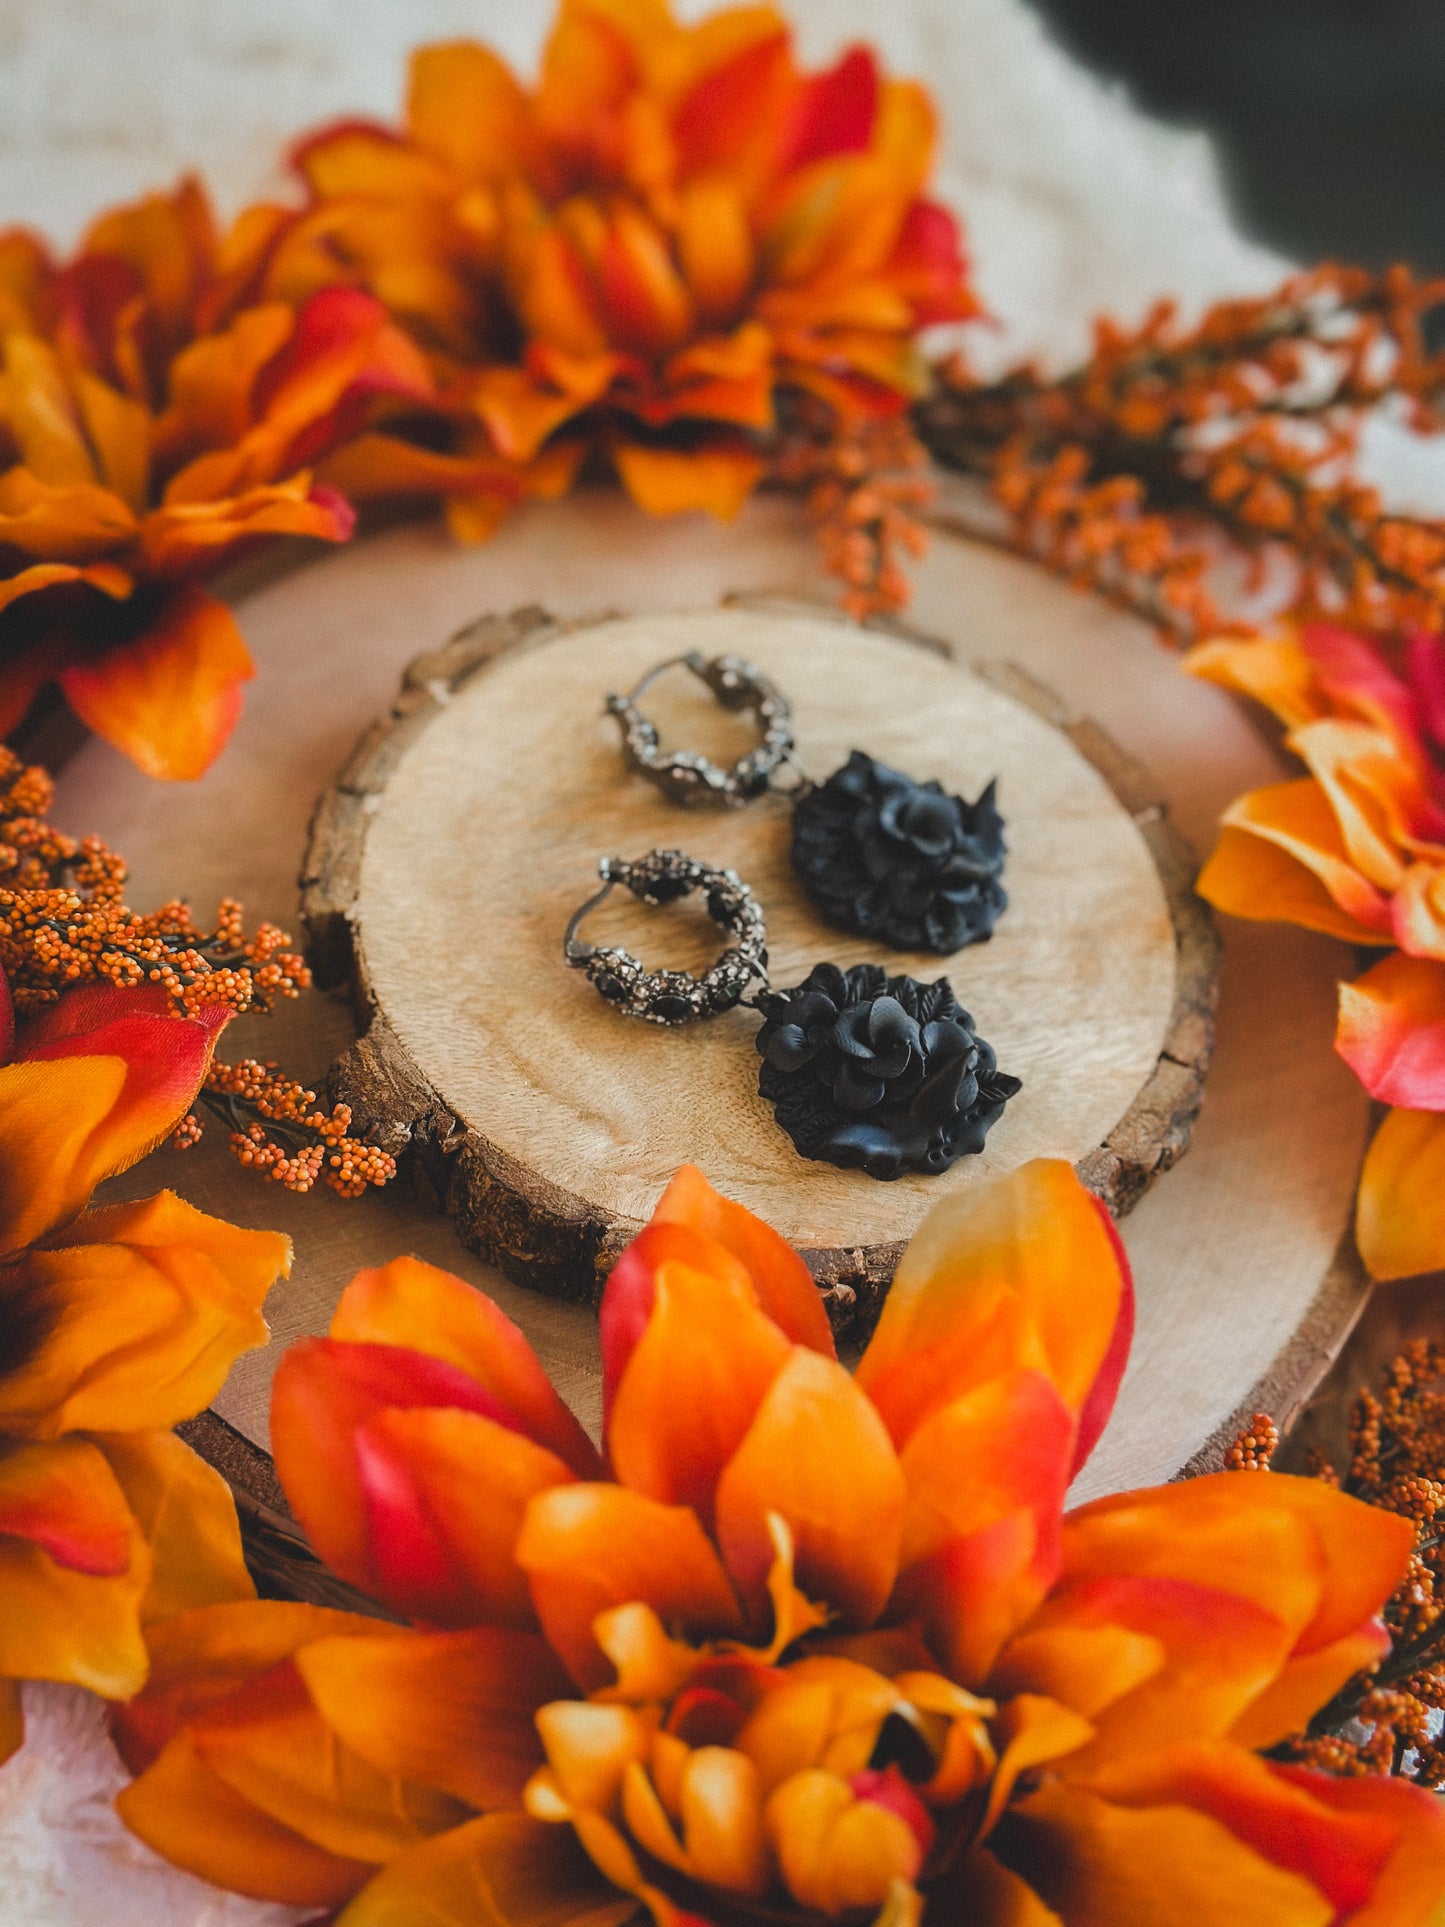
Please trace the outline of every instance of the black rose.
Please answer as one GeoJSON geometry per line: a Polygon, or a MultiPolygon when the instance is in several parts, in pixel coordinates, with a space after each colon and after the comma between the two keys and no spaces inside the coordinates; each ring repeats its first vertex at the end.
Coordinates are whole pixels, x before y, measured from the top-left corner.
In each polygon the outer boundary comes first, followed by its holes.
{"type": "Polygon", "coordinates": [[[795,989],[766,991],[756,1000],[765,1020],[755,1042],[762,1058],[758,1086],[800,1154],[890,1180],[908,1171],[940,1174],[963,1155],[980,1151],[988,1132],[1021,1086],[1018,1079],[998,1070],[993,1049],[979,1037],[945,979],[927,986],[908,976],[890,977],[876,964],[844,970],[823,962],[795,989]]]}
{"type": "Polygon", "coordinates": [[[793,815],[792,860],[811,897],[832,924],[901,949],[947,954],[989,937],[1008,900],[1000,882],[1007,847],[992,782],[973,804],[945,792],[937,782],[918,783],[855,749],[847,763],[823,783],[798,798],[793,815]]]}

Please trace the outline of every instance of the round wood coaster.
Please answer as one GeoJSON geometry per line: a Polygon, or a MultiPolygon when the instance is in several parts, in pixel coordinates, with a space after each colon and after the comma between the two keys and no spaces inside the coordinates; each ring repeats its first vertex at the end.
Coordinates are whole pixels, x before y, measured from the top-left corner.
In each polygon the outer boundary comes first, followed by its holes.
{"type": "MultiPolygon", "coordinates": [[[[370,1026],[337,1067],[334,1083],[367,1133],[412,1157],[454,1216],[465,1243],[517,1279],[565,1297],[592,1297],[678,1163],[690,1160],[804,1251],[842,1326],[874,1312],[903,1245],[937,1197],[1040,1155],[1066,1155],[1117,1214],[1186,1148],[1210,1052],[1218,950],[1209,915],[1191,892],[1192,862],[1146,779],[1094,725],[1070,720],[1051,695],[1016,669],[964,667],[941,644],[771,600],[711,611],[561,624],[534,610],[482,621],[410,668],[394,710],[371,729],[317,812],[305,875],[304,917],[324,975],[349,974],[370,1026]],[[757,1091],[756,1014],[743,1007],[705,1024],[669,1031],[620,1018],[561,957],[568,915],[595,890],[599,855],[634,855],[671,846],[740,872],[766,908],[773,983],[798,983],[816,961],[877,962],[928,981],[945,974],[1005,1068],[1024,1081],[983,1151],[940,1178],[910,1176],[889,1184],[799,1157],[757,1091]],[[774,794],[737,811],[679,810],[625,766],[604,694],[631,688],[652,665],[689,650],[747,655],[789,694],[802,764],[820,779],[856,748],[971,798],[995,776],[1008,829],[1008,907],[991,941],[945,958],[887,951],[828,927],[812,909],[788,863],[791,804],[774,794]]],[[[718,933],[699,916],[649,910],[629,900],[597,912],[588,937],[627,945],[649,963],[698,969],[718,950],[718,933]]],[[[729,761],[749,736],[681,674],[648,698],[665,738],[729,761]]]]}

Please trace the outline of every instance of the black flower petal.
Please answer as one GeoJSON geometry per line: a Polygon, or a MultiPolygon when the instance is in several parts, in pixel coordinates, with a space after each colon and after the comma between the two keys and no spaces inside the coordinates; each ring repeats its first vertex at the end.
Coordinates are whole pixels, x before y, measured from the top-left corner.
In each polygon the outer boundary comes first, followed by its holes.
{"type": "Polygon", "coordinates": [[[889,978],[877,965],[860,965],[844,973],[832,964],[820,964],[795,989],[766,991],[757,1000],[765,1019],[756,1039],[760,1055],[759,1088],[801,1154],[891,1180],[908,1171],[942,1173],[964,1154],[977,1152],[1008,1101],[1020,1088],[1019,1080],[998,1071],[994,1052],[976,1033],[945,979],[927,985],[907,976],[889,978]]]}
{"type": "Polygon", "coordinates": [[[989,937],[1008,900],[1000,882],[1005,856],[1004,828],[992,782],[973,804],[945,792],[937,782],[918,783],[855,749],[845,765],[823,783],[797,798],[793,816],[792,861],[820,912],[841,928],[880,939],[897,948],[946,954],[989,937]]]}

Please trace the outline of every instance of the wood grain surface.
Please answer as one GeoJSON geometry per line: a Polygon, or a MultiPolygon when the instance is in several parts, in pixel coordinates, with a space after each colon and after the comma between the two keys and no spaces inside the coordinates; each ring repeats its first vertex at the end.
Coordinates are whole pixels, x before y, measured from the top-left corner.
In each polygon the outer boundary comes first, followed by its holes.
{"type": "MultiPolygon", "coordinates": [[[[98,832],[131,859],[134,901],[149,906],[181,893],[207,916],[222,892],[241,894],[250,913],[296,927],[298,876],[315,801],[371,719],[387,710],[408,662],[484,609],[543,603],[568,621],[618,606],[645,613],[713,603],[729,587],[826,597],[802,515],[787,500],[762,498],[726,529],[697,518],[654,523],[604,491],[518,513],[483,550],[460,550],[434,525],[399,526],[236,596],[237,613],[259,670],[232,746],[202,781],[180,790],[144,779],[103,743],[89,742],[65,769],[58,808],[66,829],[98,832]]],[[[1369,1106],[1332,1049],[1335,979],[1351,967],[1347,952],[1328,940],[1285,928],[1227,925],[1215,1058],[1189,1154],[1145,1195],[1121,1227],[1135,1272],[1139,1312],[1134,1354],[1114,1419],[1080,1480],[1079,1496],[1166,1477],[1220,1437],[1274,1361],[1289,1358],[1295,1397],[1323,1371],[1364,1297],[1359,1276],[1330,1273],[1347,1221],[1369,1106]],[[1301,1364],[1297,1336],[1311,1319],[1321,1336],[1301,1364]]],[[[1230,697],[1188,678],[1144,626],[987,546],[942,537],[919,572],[912,620],[973,659],[1019,662],[1154,772],[1175,823],[1196,848],[1208,848],[1220,809],[1241,790],[1278,778],[1284,763],[1230,697]]],[[[346,1204],[323,1192],[297,1198],[240,1172],[217,1133],[192,1152],[159,1152],[111,1188],[137,1196],[169,1182],[202,1207],[239,1222],[286,1229],[298,1248],[294,1274],[268,1300],[272,1344],[239,1360],[215,1408],[241,1437],[265,1447],[270,1376],[286,1343],[326,1327],[338,1293],[357,1268],[412,1250],[490,1290],[523,1325],[571,1403],[594,1429],[601,1409],[596,1327],[591,1309],[528,1292],[464,1249],[435,1203],[395,1188],[346,1204]]],[[[313,1084],[356,1034],[344,999],[320,995],[227,1034],[226,1054],[278,1058],[313,1084]]]]}
{"type": "MultiPolygon", "coordinates": [[[[1165,823],[1156,791],[1095,726],[1070,720],[1047,691],[1015,670],[971,671],[909,631],[863,630],[823,610],[756,598],[727,609],[565,626],[534,610],[481,620],[411,666],[393,710],[369,731],[318,811],[302,899],[307,924],[331,970],[347,948],[366,1035],[339,1067],[337,1087],[369,1134],[425,1165],[467,1243],[515,1277],[563,1295],[594,1297],[678,1160],[694,1161],[807,1253],[841,1328],[872,1315],[903,1245],[936,1197],[1041,1154],[1071,1157],[1114,1210],[1124,1211],[1184,1147],[1200,1099],[1212,1028],[1218,950],[1207,913],[1193,896],[1190,854],[1165,823]],[[757,1093],[756,1016],[743,1008],[709,1024],[668,1031],[624,1021],[560,961],[560,938],[572,907],[595,888],[596,857],[675,845],[742,874],[766,906],[772,980],[792,983],[825,956],[844,966],[873,958],[929,981],[944,972],[1023,1086],[978,1158],[963,1159],[945,1176],[887,1183],[798,1157],[757,1093]],[[626,768],[601,697],[685,650],[746,653],[790,694],[803,764],[824,775],[857,745],[971,797],[995,777],[1008,823],[1010,905],[991,941],[946,959],[889,952],[830,928],[816,915],[788,865],[790,803],[772,795],[738,811],[681,811],[626,768]]],[[[588,933],[674,967],[703,968],[719,942],[701,914],[652,912],[625,897],[596,914],[588,933]]],[[[666,738],[729,759],[749,735],[679,674],[648,698],[666,738]]]]}

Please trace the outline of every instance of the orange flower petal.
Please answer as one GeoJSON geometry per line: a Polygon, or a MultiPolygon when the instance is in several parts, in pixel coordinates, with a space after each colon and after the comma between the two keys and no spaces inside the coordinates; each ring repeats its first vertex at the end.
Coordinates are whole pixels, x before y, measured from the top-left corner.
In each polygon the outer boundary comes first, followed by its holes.
{"type": "MultiPolygon", "coordinates": [[[[1026,1630],[1117,1628],[1159,1642],[1165,1663],[1092,1714],[1096,1739],[1066,1763],[1065,1772],[1087,1774],[1102,1764],[1143,1755],[1181,1739],[1217,1737],[1229,1731],[1253,1700],[1272,1685],[1291,1651],[1291,1628],[1259,1605],[1220,1588],[1169,1577],[1129,1575],[1066,1583],[1055,1591],[1026,1630]]],[[[1060,1700],[1069,1704],[1071,1681],[1065,1676],[1056,1680],[1060,1700]]],[[[1082,1690],[1092,1702],[1095,1688],[1082,1681],[1082,1690]]]]}
{"type": "Polygon", "coordinates": [[[13,1063],[0,1068],[0,1252],[14,1252],[81,1208],[93,1187],[87,1150],[116,1108],[127,1081],[127,1064],[121,1057],[74,1058],[58,1063],[13,1063]]]}
{"type": "Polygon", "coordinates": [[[36,335],[14,334],[3,341],[3,398],[7,439],[18,454],[20,463],[41,483],[59,489],[83,488],[97,483],[96,466],[74,402],[61,355],[56,347],[36,335]]]}
{"type": "Polygon", "coordinates": [[[66,1439],[47,1444],[8,1445],[0,1451],[0,1536],[22,1540],[42,1550],[58,1567],[92,1577],[114,1577],[127,1573],[132,1557],[132,1521],[124,1494],[96,1445],[79,1439],[66,1439]]]}
{"type": "Polygon", "coordinates": [[[202,275],[216,245],[214,218],[204,187],[191,175],[170,190],[146,195],[134,202],[105,212],[89,225],[82,242],[81,257],[111,256],[127,263],[134,271],[148,305],[167,335],[172,336],[187,325],[202,275]]]}
{"type": "Polygon", "coordinates": [[[904,296],[910,306],[912,327],[918,328],[972,318],[982,311],[968,284],[968,263],[964,254],[960,227],[953,211],[935,202],[918,198],[909,207],[883,271],[892,287],[904,296]]]}
{"type": "Polygon", "coordinates": [[[1304,1729],[1315,1713],[1355,1674],[1370,1669],[1391,1650],[1390,1634],[1381,1622],[1373,1620],[1326,1645],[1291,1657],[1268,1687],[1254,1699],[1231,1728],[1229,1737],[1237,1744],[1254,1751],[1264,1751],[1304,1729]]]}
{"type": "Polygon", "coordinates": [[[100,1179],[126,1169],[153,1148],[186,1113],[207,1068],[215,1032],[225,1013],[195,1023],[172,1016],[164,992],[117,990],[87,986],[74,988],[28,1027],[18,1042],[18,1059],[0,1070],[0,1253],[30,1242],[78,1210],[100,1179]]]}
{"type": "Polygon", "coordinates": [[[153,1623],[146,1629],[152,1667],[143,1694],[112,1710],[111,1729],[124,1762],[134,1774],[144,1771],[191,1720],[217,1704],[250,1679],[269,1670],[314,1641],[347,1638],[407,1638],[403,1629],[353,1613],[292,1602],[245,1600],[184,1611],[153,1623]]]}
{"type": "Polygon", "coordinates": [[[682,196],[679,213],[678,249],[687,286],[704,324],[725,324],[735,317],[747,295],[753,275],[753,242],[745,203],[737,183],[719,175],[709,175],[692,182],[682,196]]]}
{"type": "Polygon", "coordinates": [[[0,477],[0,544],[43,561],[77,564],[121,547],[135,535],[138,520],[127,503],[110,488],[92,484],[47,485],[23,467],[12,468],[0,477]]]}
{"type": "Polygon", "coordinates": [[[634,502],[646,512],[657,516],[703,510],[724,521],[734,519],[765,472],[765,464],[749,443],[719,435],[686,452],[619,440],[611,454],[624,486],[634,502]]]}
{"type": "Polygon", "coordinates": [[[1075,1418],[1048,1379],[1038,1372],[1009,1373],[934,1411],[915,1429],[901,1457],[908,1491],[898,1609],[921,1613],[932,1641],[958,1677],[975,1682],[986,1675],[1000,1647],[1035,1608],[1057,1576],[1060,1562],[1059,1520],[1073,1468],[1075,1418]]]}
{"type": "Polygon", "coordinates": [[[252,1680],[192,1722],[185,1737],[203,1764],[249,1805],[326,1852],[346,1859],[381,1862],[464,1818],[462,1805],[435,1790],[380,1773],[341,1742],[318,1713],[291,1660],[252,1680]]]}
{"type": "Polygon", "coordinates": [[[515,1626],[529,1624],[525,1585],[511,1567],[511,1546],[521,1506],[528,1493],[572,1476],[564,1462],[526,1437],[503,1403],[455,1364],[398,1347],[309,1339],[291,1347],[276,1370],[271,1407],[272,1452],[287,1496],[316,1548],[343,1577],[379,1597],[395,1587],[400,1609],[452,1624],[497,1617],[515,1626]],[[474,1530],[479,1535],[471,1548],[458,1543],[474,1530]]]}
{"type": "Polygon", "coordinates": [[[143,1625],[193,1608],[254,1598],[255,1588],[245,1563],[234,1501],[223,1477],[170,1431],[148,1431],[129,1434],[96,1434],[95,1441],[114,1473],[151,1556],[150,1578],[139,1608],[143,1625]]]}
{"type": "Polygon", "coordinates": [[[1313,1801],[1342,1815],[1379,1819],[1397,1830],[1398,1844],[1376,1881],[1368,1902],[1351,1917],[1351,1927],[1414,1927],[1417,1922],[1434,1924],[1445,1887],[1445,1817],[1438,1798],[1421,1787],[1392,1778],[1339,1779],[1281,1766],[1273,1770],[1279,1779],[1305,1787],[1313,1801]]]}
{"type": "Polygon", "coordinates": [[[1445,965],[1396,953],[1382,960],[1354,982],[1339,986],[1339,1019],[1334,1046],[1374,1099],[1404,1109],[1445,1111],[1445,965]]]}
{"type": "Polygon", "coordinates": [[[1398,886],[1405,866],[1401,851],[1415,839],[1440,826],[1413,766],[1402,757],[1392,736],[1365,724],[1326,718],[1294,730],[1286,741],[1304,760],[1329,799],[1351,864],[1381,890],[1391,891],[1398,886]]]}
{"type": "Polygon", "coordinates": [[[489,48],[468,40],[421,47],[411,57],[406,119],[413,138],[424,151],[437,157],[465,180],[485,179],[515,168],[526,160],[531,137],[530,116],[525,94],[509,68],[489,48]]]}
{"type": "Polygon", "coordinates": [[[1408,955],[1445,961],[1445,870],[1435,863],[1417,862],[1410,865],[1391,901],[1392,930],[1398,944],[1408,955]]]}
{"type": "Polygon", "coordinates": [[[229,446],[242,440],[252,425],[252,399],[258,377],[290,339],[296,321],[288,303],[272,301],[244,310],[228,328],[193,341],[176,356],[169,370],[167,408],[155,425],[155,437],[172,470],[205,449],[229,446]]]}
{"type": "Polygon", "coordinates": [[[435,1787],[479,1809],[519,1806],[526,1781],[544,1760],[534,1718],[538,1706],[566,1695],[571,1685],[543,1640],[531,1635],[482,1628],[467,1631],[397,1638],[317,1640],[296,1656],[296,1666],[318,1710],[347,1746],[385,1775],[435,1787]]]}
{"type": "Polygon", "coordinates": [[[848,1372],[834,1360],[798,1346],[771,1386],[717,1486],[717,1536],[731,1575],[759,1618],[776,1549],[768,1520],[775,1513],[792,1529],[797,1582],[808,1597],[835,1605],[846,1624],[858,1628],[869,1626],[882,1610],[896,1578],[906,1493],[903,1474],[881,1419],[848,1372]]]}
{"type": "Polygon", "coordinates": [[[1145,1927],[1169,1927],[1190,1921],[1250,1922],[1252,1927],[1331,1927],[1336,1912],[1312,1881],[1278,1867],[1241,1842],[1219,1820],[1185,1807],[1130,1808],[1117,1806],[1073,1786],[1054,1783],[1016,1803],[1011,1816],[1010,1860],[1027,1868],[1030,1883],[1071,1927],[1119,1927],[1124,1920],[1145,1927]]]}
{"type": "Polygon", "coordinates": [[[1292,631],[1245,637],[1225,636],[1206,639],[1185,652],[1181,666],[1194,676],[1255,699],[1288,727],[1298,726],[1325,714],[1325,705],[1317,689],[1315,667],[1292,631]]]}
{"type": "Polygon", "coordinates": [[[1088,1416],[1088,1445],[1101,1428],[1120,1375],[1132,1320],[1132,1287],[1122,1249],[1102,1208],[1062,1160],[1035,1160],[1008,1177],[945,1200],[925,1218],[898,1267],[879,1325],[858,1368],[858,1378],[901,1449],[930,1412],[999,1373],[1019,1368],[1043,1370],[1071,1411],[1088,1416]]]}
{"type": "Polygon", "coordinates": [[[8,1481],[15,1525],[27,1534],[0,1533],[0,1677],[64,1680],[111,1698],[135,1694],[146,1678],[147,1658],[138,1613],[150,1573],[150,1557],[104,1454],[87,1441],[69,1440],[20,1448],[7,1456],[16,1463],[8,1481]]]}
{"type": "Polygon", "coordinates": [[[310,474],[303,470],[278,483],[261,485],[219,498],[179,499],[172,485],[165,505],[147,516],[140,529],[139,558],[144,569],[154,576],[171,579],[215,567],[231,548],[265,535],[301,536],[339,543],[349,539],[356,521],[351,506],[329,487],[313,484],[310,474]]]}
{"type": "Polygon", "coordinates": [[[526,1437],[473,1412],[443,1408],[381,1411],[355,1433],[354,1448],[366,1517],[376,1595],[408,1616],[446,1627],[495,1623],[523,1630],[535,1623],[527,1583],[514,1558],[517,1538],[529,1498],[574,1477],[564,1462],[526,1437]]]}
{"type": "Polygon", "coordinates": [[[568,1828],[535,1820],[521,1813],[497,1813],[478,1818],[404,1854],[376,1876],[341,1915],[336,1927],[418,1927],[423,1919],[429,1927],[590,1927],[619,1927],[637,1914],[637,1901],[606,1882],[568,1828]]]}
{"type": "Polygon", "coordinates": [[[1357,1910],[1367,1903],[1399,1839],[1400,1827],[1378,1815],[1341,1812],[1313,1796],[1330,1783],[1323,1774],[1301,1773],[1287,1778],[1258,1757],[1236,1746],[1216,1745],[1168,1750],[1097,1777],[1090,1788],[1114,1804],[1132,1809],[1179,1807],[1206,1814],[1227,1827],[1231,1835],[1270,1862],[1311,1882],[1336,1909],[1335,1919],[1357,1919],[1357,1910]]]}
{"type": "Polygon", "coordinates": [[[1380,1125],[1366,1154],[1357,1199],[1355,1232],[1360,1253],[1373,1279],[1399,1279],[1445,1268],[1445,1114],[1393,1109],[1380,1125]]]}
{"type": "Polygon", "coordinates": [[[1354,1631],[1380,1611],[1403,1577],[1412,1545],[1410,1522],[1314,1480],[1282,1474],[1243,1485],[1239,1474],[1221,1473],[1100,1500],[1067,1516],[1064,1529],[1066,1578],[1133,1572],[1173,1576],[1228,1589],[1263,1606],[1293,1627],[1297,1651],[1310,1653],[1354,1631]]]}
{"type": "Polygon", "coordinates": [[[1117,1699],[1160,1672],[1166,1662],[1165,1646],[1160,1638],[1116,1624],[1070,1625],[1066,1615],[1059,1624],[1045,1628],[1027,1627],[1006,1645],[987,1679],[989,1692],[1001,1700],[1018,1693],[1033,1693],[1063,1702],[1090,1721],[1117,1699]]]}
{"type": "MultiPolygon", "coordinates": [[[[63,1242],[26,1253],[5,1289],[26,1294],[44,1311],[48,1332],[42,1349],[0,1382],[0,1428],[42,1438],[77,1429],[111,1431],[169,1427],[203,1409],[217,1393],[238,1354],[264,1343],[269,1333],[259,1308],[273,1281],[290,1270],[290,1242],[280,1234],[246,1230],[207,1216],[167,1191],[148,1200],[92,1209],[64,1228],[63,1242]]],[[[97,1060],[79,1057],[68,1062],[83,1068],[97,1060]]]]}
{"type": "Polygon", "coordinates": [[[648,1225],[622,1256],[609,1279],[601,1312],[605,1383],[610,1395],[606,1423],[607,1449],[621,1483],[658,1500],[686,1503],[709,1519],[717,1478],[745,1435],[766,1392],[789,1360],[789,1341],[758,1304],[757,1291],[743,1262],[713,1237],[680,1221],[648,1225]],[[690,1389],[685,1400],[676,1395],[683,1383],[690,1389]]]}
{"type": "Polygon", "coordinates": [[[1023,1775],[1042,1765],[1050,1764],[1080,1749],[1094,1734],[1088,1720],[1050,1698],[1020,1693],[1000,1709],[993,1728],[995,1739],[1003,1743],[989,1789],[987,1806],[975,1837],[984,1840],[993,1829],[1023,1775]]]}
{"type": "MultiPolygon", "coordinates": [[[[531,461],[548,437],[588,405],[594,397],[581,397],[569,392],[558,392],[539,386],[524,369],[500,367],[481,371],[470,393],[470,404],[487,429],[500,454],[512,462],[531,461]]],[[[597,392],[602,393],[610,380],[610,360],[601,360],[602,379],[597,392]]]]}
{"type": "Polygon", "coordinates": [[[126,646],[62,669],[57,678],[70,705],[89,728],[126,754],[148,775],[168,780],[191,780],[203,774],[224,746],[241,712],[241,685],[255,673],[235,620],[223,604],[196,588],[174,591],[142,634],[126,646]]]}
{"type": "MultiPolygon", "coordinates": [[[[83,582],[116,600],[126,600],[132,592],[133,582],[129,575],[114,564],[101,562],[85,567],[59,563],[35,564],[0,582],[0,611],[25,596],[59,584],[83,582]]],[[[15,665],[6,664],[7,672],[13,676],[15,665]]],[[[17,721],[23,707],[15,712],[17,721]]]]}
{"type": "Polygon", "coordinates": [[[651,1223],[683,1223],[719,1242],[746,1267],[761,1307],[789,1340],[832,1358],[836,1353],[832,1333],[819,1289],[802,1258],[771,1226],[741,1205],[717,1192],[695,1166],[683,1165],[672,1178],[654,1210],[651,1223]]]}
{"type": "Polygon", "coordinates": [[[591,1691],[611,1681],[614,1670],[596,1641],[592,1626],[599,1612],[635,1601],[651,1605],[665,1623],[694,1636],[738,1634],[744,1629],[736,1598],[715,1551],[689,1507],[665,1505],[622,1487],[604,1484],[577,1484],[541,1494],[529,1505],[515,1555],[528,1576],[536,1609],[548,1641],[584,1690],[591,1691]]]}
{"type": "Polygon", "coordinates": [[[790,171],[833,156],[866,152],[870,143],[879,106],[880,78],[876,57],[869,47],[858,45],[847,49],[832,68],[810,76],[799,89],[779,156],[780,171],[790,171]]]}
{"type": "Polygon", "coordinates": [[[187,1735],[172,1739],[156,1762],[116,1796],[115,1807],[126,1827],[171,1864],[231,1891],[299,1906],[334,1908],[360,1889],[374,1869],[372,1864],[330,1854],[265,1814],[235,1792],[200,1759],[187,1735]]]}
{"type": "Polygon", "coordinates": [[[321,471],[327,482],[349,500],[364,502],[387,497],[451,495],[493,497],[504,507],[522,499],[527,491],[527,471],[490,451],[477,454],[448,454],[429,450],[393,435],[376,432],[359,435],[323,461],[321,471]]]}
{"type": "Polygon", "coordinates": [[[457,1365],[504,1405],[530,1437],[566,1461],[581,1478],[600,1476],[601,1460],[578,1421],[557,1394],[524,1334],[489,1297],[452,1274],[411,1257],[402,1257],[384,1267],[361,1270],[342,1293],[331,1321],[330,1337],[341,1342],[385,1344],[409,1349],[457,1365]]]}
{"type": "Polygon", "coordinates": [[[1293,922],[1355,943],[1391,943],[1389,901],[1351,862],[1328,798],[1316,781],[1306,778],[1260,789],[1240,798],[1224,813],[1218,845],[1200,873],[1196,888],[1217,909],[1244,919],[1293,922]]]}

